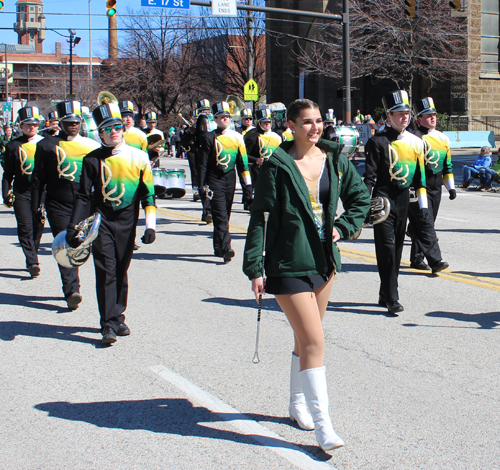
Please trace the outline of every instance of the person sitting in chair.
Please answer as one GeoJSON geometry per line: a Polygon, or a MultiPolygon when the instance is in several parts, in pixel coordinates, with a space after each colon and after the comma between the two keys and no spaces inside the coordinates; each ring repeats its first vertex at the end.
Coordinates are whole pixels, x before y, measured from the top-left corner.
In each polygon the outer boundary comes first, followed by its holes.
{"type": "Polygon", "coordinates": [[[491,165],[491,149],[485,146],[481,148],[481,153],[476,160],[473,165],[464,165],[463,170],[463,181],[461,185],[458,186],[461,188],[468,188],[470,183],[473,178],[479,176],[484,175],[486,169],[488,169],[491,165]]]}
{"type": "Polygon", "coordinates": [[[492,183],[495,181],[500,182],[500,147],[498,150],[498,156],[496,161],[491,168],[486,168],[483,173],[480,174],[480,187],[481,191],[487,191],[492,190],[492,183]]]}

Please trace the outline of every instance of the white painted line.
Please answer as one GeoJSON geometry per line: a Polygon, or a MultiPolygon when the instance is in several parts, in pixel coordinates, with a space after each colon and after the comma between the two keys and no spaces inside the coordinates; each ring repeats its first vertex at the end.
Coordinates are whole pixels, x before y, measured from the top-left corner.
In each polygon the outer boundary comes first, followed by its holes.
{"type": "Polygon", "coordinates": [[[149,367],[151,370],[184,392],[187,396],[218,415],[225,420],[230,421],[233,426],[241,432],[255,440],[268,449],[278,454],[299,468],[306,470],[336,470],[334,467],[324,462],[318,461],[313,458],[298,447],[288,442],[281,436],[275,433],[259,423],[242,414],[237,410],[194,384],[178,374],[161,365],[149,367]]]}

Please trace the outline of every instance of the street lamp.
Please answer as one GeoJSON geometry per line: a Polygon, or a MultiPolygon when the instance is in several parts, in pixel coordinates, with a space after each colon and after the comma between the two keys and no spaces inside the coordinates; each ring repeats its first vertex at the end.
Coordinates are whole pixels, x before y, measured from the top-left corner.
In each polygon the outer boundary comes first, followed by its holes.
{"type": "Polygon", "coordinates": [[[77,32],[73,29],[68,29],[68,30],[70,34],[69,42],[70,48],[70,94],[72,98],[73,96],[73,75],[72,71],[73,59],[73,47],[78,44],[81,40],[81,38],[79,37],[75,37],[77,32]]]}

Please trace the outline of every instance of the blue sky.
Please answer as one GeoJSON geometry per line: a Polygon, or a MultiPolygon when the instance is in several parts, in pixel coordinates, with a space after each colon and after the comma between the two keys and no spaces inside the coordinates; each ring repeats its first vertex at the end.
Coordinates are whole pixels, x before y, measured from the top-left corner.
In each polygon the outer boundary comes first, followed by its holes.
{"type": "MultiPolygon", "coordinates": [[[[68,28],[76,29],[76,36],[81,37],[81,42],[74,49],[74,53],[81,57],[89,57],[89,0],[43,0],[44,6],[44,14],[46,18],[46,27],[55,29],[62,34],[69,36],[68,28]]],[[[103,58],[107,57],[106,42],[107,44],[107,29],[108,20],[105,15],[106,9],[106,0],[91,0],[92,56],[103,58]]],[[[2,28],[12,28],[15,21],[16,0],[4,0],[5,6],[0,15],[0,43],[17,43],[17,35],[13,29],[6,30],[2,28]]],[[[69,46],[65,38],[52,31],[47,31],[43,47],[44,53],[54,53],[56,42],[62,42],[63,53],[67,53],[69,46]]],[[[117,7],[118,15],[127,13],[127,9],[132,9],[139,13],[143,10],[141,6],[141,0],[117,0],[117,7]]],[[[155,11],[151,8],[145,8],[146,11],[155,11]]],[[[194,15],[196,8],[191,7],[194,15]]],[[[118,25],[120,26],[119,16],[118,25]]]]}

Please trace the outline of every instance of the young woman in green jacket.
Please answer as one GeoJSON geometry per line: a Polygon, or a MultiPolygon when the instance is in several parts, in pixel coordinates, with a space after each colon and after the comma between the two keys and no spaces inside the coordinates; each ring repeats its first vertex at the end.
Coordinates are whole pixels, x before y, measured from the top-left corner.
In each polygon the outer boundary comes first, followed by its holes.
{"type": "Polygon", "coordinates": [[[244,254],[244,272],[252,281],[252,289],[257,299],[264,289],[262,274],[262,259],[264,228],[264,212],[270,213],[267,228],[265,270],[267,277],[265,287],[266,292],[273,294],[292,327],[295,339],[291,370],[290,417],[303,429],[310,430],[315,429],[316,439],[323,450],[327,451],[344,445],[343,441],[334,431],[328,411],[328,397],[325,368],[323,364],[324,348],[324,336],[322,325],[336,271],[341,270],[340,255],[336,243],[339,239],[347,239],[361,227],[369,210],[370,198],[368,191],[354,167],[343,154],[339,144],[322,140],[323,123],[318,105],[309,100],[300,99],[293,102],[287,110],[288,124],[294,135],[293,141],[283,143],[262,167],[256,189],[244,254]],[[339,218],[335,219],[339,197],[345,211],[339,218]]]}

